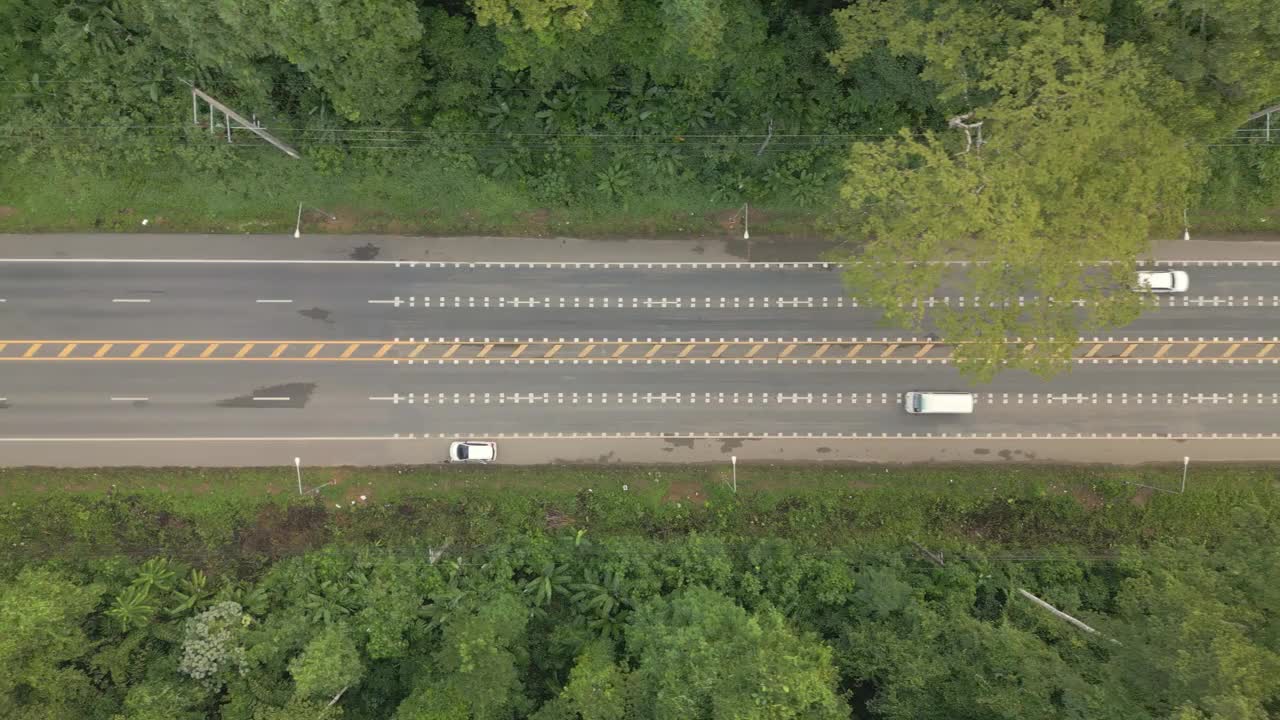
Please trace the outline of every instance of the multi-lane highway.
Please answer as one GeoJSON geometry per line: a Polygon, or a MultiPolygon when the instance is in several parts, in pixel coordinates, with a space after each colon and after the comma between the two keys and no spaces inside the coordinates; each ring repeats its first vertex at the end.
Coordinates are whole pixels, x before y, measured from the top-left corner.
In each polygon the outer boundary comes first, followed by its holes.
{"type": "MultiPolygon", "coordinates": [[[[592,458],[623,438],[676,439],[814,437],[826,443],[1071,442],[1086,460],[1090,441],[1114,443],[1142,438],[1192,442],[1215,438],[1280,446],[1280,259],[1155,261],[1153,267],[1179,267],[1191,273],[1191,292],[1162,298],[1135,323],[1105,336],[1082,338],[1072,372],[1047,382],[1023,373],[1006,373],[989,385],[972,388],[951,366],[951,348],[928,334],[896,332],[842,284],[838,267],[823,262],[661,261],[414,261],[390,259],[17,257],[0,261],[0,451],[3,463],[49,462],[57,453],[79,464],[139,457],[119,447],[164,444],[166,461],[201,463],[211,461],[201,442],[251,453],[254,442],[352,444],[415,441],[414,451],[399,449],[385,460],[439,460],[447,437],[522,438],[527,445],[549,435],[562,444],[542,459],[566,456],[563,442],[590,441],[592,458]],[[978,404],[972,416],[916,417],[902,411],[899,394],[914,389],[975,390],[978,404]]],[[[916,300],[932,306],[983,304],[991,299],[943,295],[916,300]]],[[[352,462],[378,462],[377,452],[366,447],[347,458],[352,462]]]]}

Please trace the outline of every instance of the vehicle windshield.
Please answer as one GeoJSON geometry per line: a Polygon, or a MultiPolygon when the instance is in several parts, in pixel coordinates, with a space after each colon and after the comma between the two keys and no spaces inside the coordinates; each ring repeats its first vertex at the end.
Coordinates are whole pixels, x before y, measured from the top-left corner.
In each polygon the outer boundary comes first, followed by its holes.
{"type": "Polygon", "coordinates": [[[457,452],[458,458],[464,460],[469,458],[468,446],[464,444],[458,446],[457,452]]]}

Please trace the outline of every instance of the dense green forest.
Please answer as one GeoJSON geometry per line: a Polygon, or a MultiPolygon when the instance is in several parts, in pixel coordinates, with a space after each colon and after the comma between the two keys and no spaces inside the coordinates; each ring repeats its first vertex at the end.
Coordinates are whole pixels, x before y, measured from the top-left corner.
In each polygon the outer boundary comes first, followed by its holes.
{"type": "Polygon", "coordinates": [[[872,0],[854,3],[769,0],[312,0],[290,2],[153,0],[10,0],[0,11],[0,229],[142,229],[277,231],[290,227],[299,201],[311,226],[334,230],[562,235],[738,232],[752,204],[758,232],[834,237],[842,253],[866,261],[849,273],[850,288],[904,328],[922,329],[925,298],[947,282],[942,267],[900,261],[970,258],[996,261],[968,272],[964,295],[993,298],[991,307],[929,311],[944,338],[964,339],[962,366],[978,378],[1013,365],[1046,374],[1060,371],[1074,337],[1123,324],[1142,310],[1127,285],[1126,265],[1156,236],[1170,237],[1188,222],[1263,229],[1280,220],[1280,144],[1232,140],[1232,132],[1263,106],[1280,101],[1280,5],[1270,0],[872,0]],[[227,144],[219,115],[191,117],[190,81],[299,147],[303,160],[289,159],[243,129],[227,144]],[[1078,262],[1120,260],[1107,272],[1080,272],[1078,262]],[[1030,297],[1029,306],[1003,303],[1014,295],[1030,297]]]}
{"type": "Polygon", "coordinates": [[[1132,485],[1165,482],[1176,470],[987,467],[983,468],[748,468],[736,494],[712,470],[668,468],[391,469],[334,470],[322,500],[262,495],[262,488],[293,481],[278,471],[3,470],[6,501],[0,509],[0,662],[0,716],[8,718],[135,720],[498,719],[570,720],[851,718],[908,720],[1089,719],[1264,720],[1280,712],[1280,506],[1273,468],[1199,467],[1184,495],[1132,485]],[[1023,591],[1088,624],[1091,633],[1051,614],[1023,591]]]}

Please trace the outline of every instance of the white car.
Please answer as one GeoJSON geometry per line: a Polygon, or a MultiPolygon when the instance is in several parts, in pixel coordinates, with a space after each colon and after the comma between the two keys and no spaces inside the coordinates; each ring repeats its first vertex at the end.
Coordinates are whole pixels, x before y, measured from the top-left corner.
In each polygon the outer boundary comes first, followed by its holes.
{"type": "Polygon", "coordinates": [[[1189,285],[1189,277],[1185,271],[1177,270],[1170,270],[1166,271],[1138,271],[1137,276],[1137,289],[1142,292],[1165,293],[1178,293],[1187,292],[1189,285]]]}
{"type": "Polygon", "coordinates": [[[474,463],[487,463],[496,460],[496,443],[487,441],[461,441],[451,443],[449,451],[449,458],[450,462],[474,463]]]}

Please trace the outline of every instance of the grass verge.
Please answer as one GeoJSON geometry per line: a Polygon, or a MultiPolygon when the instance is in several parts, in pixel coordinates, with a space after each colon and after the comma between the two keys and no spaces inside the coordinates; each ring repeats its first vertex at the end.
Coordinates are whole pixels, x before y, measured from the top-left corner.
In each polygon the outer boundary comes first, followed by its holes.
{"type": "MultiPolygon", "coordinates": [[[[741,236],[740,201],[711,199],[706,189],[689,182],[622,202],[587,193],[568,203],[556,203],[520,187],[491,180],[472,171],[427,156],[410,165],[398,163],[380,169],[354,168],[339,172],[264,153],[251,164],[238,165],[235,172],[200,172],[173,163],[141,167],[120,167],[109,177],[50,166],[0,165],[0,232],[100,231],[117,232],[281,233],[293,231],[299,201],[304,204],[304,224],[308,232],[458,235],[621,237],[668,236],[701,237],[741,236]]],[[[756,234],[778,237],[815,237],[815,214],[802,208],[767,202],[768,207],[752,208],[751,225],[756,234]]]]}
{"type": "Polygon", "coordinates": [[[252,567],[338,540],[400,547],[447,542],[463,546],[487,545],[514,535],[585,531],[595,537],[642,535],[664,537],[704,532],[743,537],[781,537],[812,545],[913,539],[938,545],[1010,548],[1068,546],[1097,553],[1119,545],[1176,537],[1213,543],[1240,506],[1257,506],[1273,517],[1280,511],[1280,481],[1273,469],[1257,466],[1201,466],[1194,469],[1186,494],[1159,492],[1140,485],[1177,489],[1181,466],[1137,468],[1025,466],[806,467],[740,466],[736,494],[724,469],[699,466],[305,468],[303,483],[320,491],[298,497],[293,469],[0,469],[0,542],[15,563],[30,558],[163,554],[252,567]]]}

